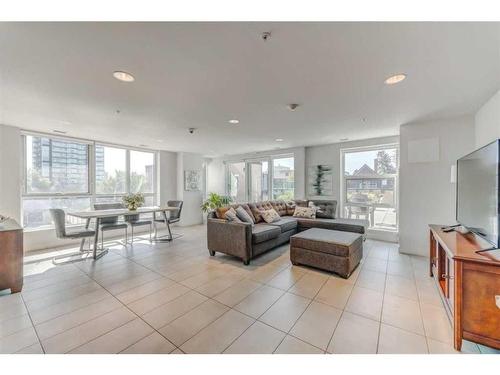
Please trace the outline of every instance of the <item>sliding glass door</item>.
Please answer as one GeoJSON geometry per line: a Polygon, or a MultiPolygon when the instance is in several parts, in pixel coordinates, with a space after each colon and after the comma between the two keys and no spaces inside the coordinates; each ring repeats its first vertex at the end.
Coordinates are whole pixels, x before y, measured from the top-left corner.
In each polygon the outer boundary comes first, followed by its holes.
{"type": "Polygon", "coordinates": [[[260,201],[269,200],[269,193],[268,189],[269,181],[268,165],[269,165],[268,161],[253,161],[248,163],[249,177],[249,195],[250,201],[260,201]]]}
{"type": "Polygon", "coordinates": [[[244,202],[246,199],[246,173],[245,162],[232,162],[227,164],[227,190],[228,196],[232,198],[233,202],[244,202]]]}
{"type": "Polygon", "coordinates": [[[226,194],[232,198],[234,202],[251,202],[264,201],[273,199],[286,200],[294,199],[294,156],[275,155],[260,159],[255,159],[243,161],[226,162],[226,185],[227,187],[226,194]]]}

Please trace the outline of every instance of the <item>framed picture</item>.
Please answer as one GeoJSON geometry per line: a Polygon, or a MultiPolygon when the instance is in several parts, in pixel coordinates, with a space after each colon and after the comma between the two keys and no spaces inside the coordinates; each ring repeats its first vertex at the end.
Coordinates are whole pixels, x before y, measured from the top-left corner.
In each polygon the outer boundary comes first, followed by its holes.
{"type": "Polygon", "coordinates": [[[329,196],[333,195],[333,167],[329,165],[314,165],[309,168],[309,195],[314,196],[329,196]]]}
{"type": "Polygon", "coordinates": [[[187,191],[200,191],[201,189],[201,171],[199,170],[185,170],[184,173],[184,190],[187,191]]]}

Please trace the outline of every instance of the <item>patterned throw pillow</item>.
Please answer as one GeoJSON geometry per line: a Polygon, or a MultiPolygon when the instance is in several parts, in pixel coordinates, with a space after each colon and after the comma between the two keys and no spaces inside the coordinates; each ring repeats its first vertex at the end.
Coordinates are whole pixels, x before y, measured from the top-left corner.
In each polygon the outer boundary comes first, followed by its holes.
{"type": "Polygon", "coordinates": [[[271,223],[276,222],[280,220],[280,216],[276,211],[275,209],[270,209],[268,210],[261,210],[260,213],[261,216],[266,223],[271,223]]]}
{"type": "Polygon", "coordinates": [[[243,222],[251,223],[253,226],[254,222],[253,220],[243,207],[239,206],[236,210],[236,214],[239,219],[243,222]]]}
{"type": "Polygon", "coordinates": [[[316,210],[313,208],[308,207],[304,207],[296,206],[295,209],[293,216],[294,217],[305,218],[309,218],[311,219],[316,218],[316,210]]]}
{"type": "Polygon", "coordinates": [[[237,222],[242,222],[237,216],[237,214],[233,207],[229,208],[225,213],[225,217],[228,221],[237,222]]]}

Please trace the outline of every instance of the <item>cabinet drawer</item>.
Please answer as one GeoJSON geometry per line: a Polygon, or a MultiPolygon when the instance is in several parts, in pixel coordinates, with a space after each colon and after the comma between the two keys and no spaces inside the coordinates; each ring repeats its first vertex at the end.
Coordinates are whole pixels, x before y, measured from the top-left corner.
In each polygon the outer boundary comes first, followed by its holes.
{"type": "Polygon", "coordinates": [[[496,340],[500,340],[500,308],[497,304],[497,299],[500,298],[500,267],[495,266],[464,263],[462,274],[462,299],[463,303],[462,312],[462,326],[464,331],[491,339],[496,340]]]}

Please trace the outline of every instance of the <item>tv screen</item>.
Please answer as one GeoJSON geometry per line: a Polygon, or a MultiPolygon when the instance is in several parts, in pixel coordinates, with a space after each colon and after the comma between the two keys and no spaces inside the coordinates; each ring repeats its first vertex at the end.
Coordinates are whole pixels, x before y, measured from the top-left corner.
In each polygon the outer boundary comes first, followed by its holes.
{"type": "Polygon", "coordinates": [[[497,140],[463,157],[457,161],[457,221],[469,230],[481,236],[496,247],[499,247],[499,166],[500,140],[497,140]]]}

